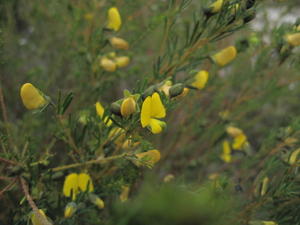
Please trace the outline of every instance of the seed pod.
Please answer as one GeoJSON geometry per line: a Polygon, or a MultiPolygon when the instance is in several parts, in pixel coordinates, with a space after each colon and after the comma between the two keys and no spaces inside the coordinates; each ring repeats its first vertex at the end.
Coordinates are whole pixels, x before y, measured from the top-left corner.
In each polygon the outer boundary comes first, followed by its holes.
{"type": "Polygon", "coordinates": [[[169,90],[169,94],[171,98],[174,97],[178,96],[179,95],[183,92],[184,88],[184,85],[181,83],[180,83],[173,85],[169,90]]]}
{"type": "Polygon", "coordinates": [[[128,50],[129,48],[129,46],[128,42],[121,38],[115,37],[113,37],[109,39],[110,43],[111,44],[113,48],[124,50],[128,50]]]}

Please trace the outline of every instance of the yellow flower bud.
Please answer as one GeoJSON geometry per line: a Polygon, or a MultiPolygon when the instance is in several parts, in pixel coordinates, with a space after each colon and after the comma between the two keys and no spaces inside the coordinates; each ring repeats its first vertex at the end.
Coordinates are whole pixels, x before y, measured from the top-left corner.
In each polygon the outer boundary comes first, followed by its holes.
{"type": "Polygon", "coordinates": [[[294,47],[296,47],[300,45],[300,31],[299,33],[289,34],[288,33],[285,37],[285,39],[288,43],[290,45],[294,47]]]}
{"type": "Polygon", "coordinates": [[[77,209],[77,207],[76,203],[72,202],[71,202],[67,204],[65,208],[64,215],[65,218],[69,218],[73,216],[77,209]]]}
{"type": "Polygon", "coordinates": [[[31,83],[26,83],[24,84],[23,84],[20,90],[20,95],[23,103],[26,108],[30,110],[37,109],[43,107],[47,102],[43,95],[42,95],[38,89],[34,87],[31,83]]]}
{"type": "Polygon", "coordinates": [[[235,137],[239,136],[239,135],[243,134],[243,131],[240,129],[236,127],[231,126],[227,126],[229,127],[226,127],[226,131],[228,134],[229,135],[234,138],[235,137]]]}
{"type": "Polygon", "coordinates": [[[200,71],[196,74],[194,78],[196,80],[190,85],[192,86],[199,89],[203,89],[205,86],[208,80],[209,74],[207,71],[203,70],[200,71]]]}
{"type": "MultiPolygon", "coordinates": [[[[160,152],[157,150],[151,150],[144,152],[135,154],[135,155],[138,159],[143,161],[147,163],[148,164],[150,165],[148,166],[152,166],[160,160],[161,156],[160,152]]],[[[135,163],[137,166],[141,166],[142,164],[139,162],[135,163]]]]}
{"type": "Polygon", "coordinates": [[[117,49],[126,50],[130,49],[129,48],[129,46],[128,42],[121,38],[115,37],[113,37],[109,39],[110,43],[112,46],[113,47],[117,49]]]}
{"type": "Polygon", "coordinates": [[[130,62],[130,58],[126,56],[119,56],[121,57],[116,57],[115,60],[114,60],[118,68],[126,67],[129,63],[130,62]]]}
{"type": "Polygon", "coordinates": [[[172,85],[172,81],[168,80],[164,82],[162,86],[160,86],[158,90],[164,92],[165,95],[169,97],[169,89],[170,89],[172,85]]]}
{"type": "Polygon", "coordinates": [[[109,29],[111,29],[115,31],[118,31],[120,28],[122,23],[121,18],[121,17],[117,8],[115,7],[113,7],[108,10],[108,23],[106,27],[109,29]]]}
{"type": "Polygon", "coordinates": [[[102,57],[100,61],[100,64],[102,68],[106,71],[110,72],[114,72],[115,71],[117,67],[115,62],[114,61],[109,59],[105,57],[102,57]]]}
{"type": "Polygon", "coordinates": [[[129,186],[125,185],[122,187],[122,191],[119,197],[121,202],[124,202],[128,200],[128,198],[130,190],[129,186]]]}
{"type": "Polygon", "coordinates": [[[48,221],[46,216],[43,210],[39,209],[39,213],[37,216],[37,213],[33,212],[31,215],[31,221],[33,225],[41,225],[48,224],[46,225],[51,224],[48,221]],[[46,222],[48,223],[44,223],[44,221],[46,222]]]}
{"type": "Polygon", "coordinates": [[[218,0],[216,1],[210,5],[211,11],[213,13],[218,13],[221,9],[223,4],[223,0],[218,0]]]}
{"type": "Polygon", "coordinates": [[[298,164],[299,166],[300,159],[299,161],[298,156],[300,152],[300,148],[292,152],[289,158],[289,164],[292,165],[296,165],[298,164]]]}
{"type": "Polygon", "coordinates": [[[170,174],[166,175],[163,179],[164,183],[168,183],[172,181],[173,179],[174,181],[175,176],[173,174],[170,174]]]}
{"type": "Polygon", "coordinates": [[[136,112],[136,102],[134,98],[133,97],[129,97],[125,99],[124,99],[121,105],[121,114],[123,117],[127,117],[136,112]]]}
{"type": "Polygon", "coordinates": [[[268,188],[269,178],[267,177],[265,177],[262,182],[261,191],[261,196],[264,196],[266,193],[268,188]]]}
{"type": "Polygon", "coordinates": [[[236,46],[230,46],[220,51],[211,57],[216,64],[220,66],[224,66],[228,64],[235,59],[237,55],[237,51],[235,47],[236,46]]]}
{"type": "Polygon", "coordinates": [[[90,201],[100,209],[103,209],[105,206],[105,204],[103,200],[96,195],[91,193],[90,192],[89,197],[90,201]]]}
{"type": "Polygon", "coordinates": [[[227,140],[223,142],[223,151],[220,157],[221,157],[222,160],[226,163],[230,163],[232,160],[231,154],[231,150],[229,142],[227,140]]]}

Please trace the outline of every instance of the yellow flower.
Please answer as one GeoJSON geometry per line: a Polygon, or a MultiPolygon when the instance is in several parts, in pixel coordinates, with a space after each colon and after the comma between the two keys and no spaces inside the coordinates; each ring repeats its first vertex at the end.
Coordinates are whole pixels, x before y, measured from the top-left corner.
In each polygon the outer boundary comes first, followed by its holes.
{"type": "Polygon", "coordinates": [[[222,9],[223,1],[224,0],[218,0],[216,1],[210,5],[211,11],[213,13],[217,13],[222,9]]]}
{"type": "Polygon", "coordinates": [[[30,110],[37,109],[43,107],[47,102],[43,95],[41,93],[35,86],[30,83],[27,83],[23,84],[20,90],[20,95],[23,103],[26,108],[30,110]]]}
{"type": "Polygon", "coordinates": [[[63,194],[67,197],[71,197],[73,201],[74,200],[75,200],[77,195],[80,191],[84,192],[86,191],[91,192],[95,189],[94,188],[91,178],[88,174],[84,173],[77,174],[75,173],[70,173],[65,179],[63,189],[63,194]]]}
{"type": "Polygon", "coordinates": [[[235,136],[233,141],[232,148],[235,150],[239,150],[243,148],[247,142],[247,138],[246,135],[242,134],[237,135],[236,138],[235,136]]]}
{"type": "Polygon", "coordinates": [[[103,209],[105,206],[105,204],[103,200],[96,195],[92,193],[90,193],[89,196],[90,201],[94,204],[100,209],[103,209]]]}
{"type": "Polygon", "coordinates": [[[34,211],[31,215],[31,221],[33,225],[43,225],[46,223],[42,223],[44,222],[40,220],[43,219],[46,221],[48,221],[46,216],[43,210],[39,209],[39,211],[40,215],[36,215],[36,214],[34,211]]]}
{"type": "Polygon", "coordinates": [[[166,183],[168,183],[175,179],[175,176],[172,174],[168,174],[163,178],[163,182],[166,183]]]}
{"type": "Polygon", "coordinates": [[[289,158],[289,164],[292,165],[296,165],[298,164],[299,166],[300,159],[299,161],[298,156],[300,152],[300,148],[292,152],[289,158]]]}
{"type": "Polygon", "coordinates": [[[103,118],[104,114],[104,109],[100,102],[98,102],[95,104],[97,115],[98,113],[98,116],[102,119],[106,126],[111,126],[112,122],[112,120],[111,120],[107,117],[103,118]]]}
{"type": "Polygon", "coordinates": [[[76,203],[72,202],[71,202],[67,204],[65,208],[64,215],[65,218],[71,218],[69,217],[73,216],[77,209],[77,207],[76,203]]]}
{"type": "Polygon", "coordinates": [[[237,55],[237,51],[235,47],[236,46],[230,46],[218,52],[214,55],[212,57],[213,61],[218,65],[220,66],[224,66],[228,64],[235,59],[237,55]]]}
{"type": "Polygon", "coordinates": [[[130,189],[129,186],[125,185],[122,187],[122,189],[121,193],[119,197],[121,202],[124,202],[128,200],[129,193],[130,189]]]}
{"type": "Polygon", "coordinates": [[[277,225],[279,224],[273,221],[268,221],[258,220],[256,221],[249,221],[249,225],[277,225]]]}
{"type": "Polygon", "coordinates": [[[243,134],[243,131],[240,129],[236,127],[231,126],[227,126],[226,128],[226,132],[229,133],[227,134],[234,138],[235,137],[239,136],[239,135],[243,134]]]}
{"type": "Polygon", "coordinates": [[[151,95],[153,96],[148,96],[144,101],[142,105],[141,116],[141,121],[142,127],[150,127],[150,129],[153,134],[157,134],[160,133],[165,125],[165,122],[163,122],[155,118],[163,118],[166,116],[166,112],[164,106],[161,101],[159,94],[155,92],[151,95]]]}
{"type": "Polygon", "coordinates": [[[229,163],[232,161],[231,152],[231,148],[229,143],[227,140],[223,142],[223,151],[220,157],[221,157],[221,158],[224,162],[229,163]]]}
{"type": "Polygon", "coordinates": [[[207,71],[203,70],[200,71],[196,74],[194,78],[195,80],[191,85],[196,88],[201,89],[203,89],[205,86],[208,80],[209,74],[207,71]]]}
{"type": "MultiPolygon", "coordinates": [[[[147,163],[148,164],[150,165],[148,166],[152,166],[160,160],[161,156],[160,152],[159,151],[154,149],[155,150],[151,150],[144,152],[135,154],[135,155],[138,159],[143,161],[147,163]]],[[[138,166],[144,165],[142,163],[138,162],[134,163],[138,166]]]]}
{"type": "Polygon", "coordinates": [[[122,23],[121,18],[121,17],[117,8],[115,7],[113,7],[108,10],[108,23],[106,27],[109,29],[111,29],[115,31],[118,31],[120,28],[122,23]]]}
{"type": "Polygon", "coordinates": [[[113,37],[109,39],[110,43],[112,46],[113,47],[117,49],[126,50],[130,49],[129,48],[129,46],[128,42],[121,38],[115,37],[113,37]]]}
{"type": "Polygon", "coordinates": [[[130,62],[130,58],[126,56],[119,56],[121,57],[116,57],[114,60],[115,63],[118,68],[122,68],[127,66],[130,62]]]}
{"type": "Polygon", "coordinates": [[[113,60],[109,59],[106,57],[102,57],[100,60],[100,65],[104,70],[109,72],[113,72],[117,69],[117,65],[116,64],[113,60]]]}
{"type": "Polygon", "coordinates": [[[288,33],[285,37],[285,39],[291,46],[296,47],[300,45],[300,31],[299,33],[289,34],[288,33]]]}
{"type": "Polygon", "coordinates": [[[121,114],[123,117],[127,117],[136,112],[136,102],[134,98],[132,97],[128,97],[124,99],[121,105],[121,114]]]}

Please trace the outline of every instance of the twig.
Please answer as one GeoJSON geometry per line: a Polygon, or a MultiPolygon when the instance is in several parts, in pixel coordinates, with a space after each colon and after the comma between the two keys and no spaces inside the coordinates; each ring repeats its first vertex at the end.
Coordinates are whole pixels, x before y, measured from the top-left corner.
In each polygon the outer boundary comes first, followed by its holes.
{"type": "Polygon", "coordinates": [[[123,154],[114,156],[103,158],[92,160],[81,163],[76,163],[63,166],[57,167],[51,169],[52,172],[55,172],[68,169],[84,166],[94,164],[101,164],[109,162],[116,159],[122,158],[126,156],[128,156],[129,155],[125,153],[123,154]]]}
{"type": "Polygon", "coordinates": [[[3,194],[4,193],[9,190],[12,186],[14,186],[17,181],[17,179],[15,179],[0,191],[0,199],[3,194]]]}
{"type": "Polygon", "coordinates": [[[7,164],[16,165],[21,165],[17,162],[13,161],[0,157],[0,162],[3,162],[7,164]]]}
{"type": "Polygon", "coordinates": [[[25,180],[21,177],[19,177],[20,184],[22,191],[23,191],[26,198],[35,215],[39,221],[43,225],[51,225],[53,224],[49,222],[44,215],[42,215],[37,207],[30,194],[29,193],[29,189],[25,180]]]}

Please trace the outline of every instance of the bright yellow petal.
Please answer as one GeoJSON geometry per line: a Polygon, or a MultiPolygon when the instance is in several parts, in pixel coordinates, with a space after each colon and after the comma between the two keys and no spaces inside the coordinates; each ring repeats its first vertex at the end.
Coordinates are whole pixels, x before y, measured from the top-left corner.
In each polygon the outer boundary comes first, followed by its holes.
{"type": "Polygon", "coordinates": [[[223,154],[231,154],[231,150],[229,142],[226,140],[227,141],[223,141],[223,154]]]}
{"type": "Polygon", "coordinates": [[[47,103],[46,99],[44,98],[37,88],[36,88],[30,83],[26,83],[24,84],[23,84],[20,91],[20,95],[23,103],[26,108],[30,110],[37,109],[43,106],[47,103]]]}
{"type": "Polygon", "coordinates": [[[230,163],[232,160],[231,154],[221,154],[221,156],[220,156],[222,160],[226,163],[230,163]]]}
{"type": "Polygon", "coordinates": [[[100,102],[98,102],[94,105],[96,106],[96,111],[97,113],[100,117],[102,120],[104,113],[104,109],[100,102]]]}
{"type": "Polygon", "coordinates": [[[233,142],[232,147],[235,150],[239,150],[243,148],[246,143],[247,139],[247,137],[243,134],[241,134],[235,137],[233,142]]]}
{"type": "Polygon", "coordinates": [[[200,71],[196,74],[194,78],[195,80],[192,84],[192,86],[199,89],[203,89],[205,86],[208,80],[209,75],[207,71],[203,70],[200,71]]]}
{"type": "Polygon", "coordinates": [[[223,0],[219,0],[215,1],[214,3],[212,3],[210,7],[212,8],[211,12],[214,13],[216,13],[220,11],[222,7],[223,3],[223,0]]]}
{"type": "Polygon", "coordinates": [[[151,103],[151,117],[158,118],[164,118],[166,115],[166,111],[164,105],[163,105],[159,95],[156,91],[152,96],[151,99],[152,100],[151,103]]]}
{"type": "Polygon", "coordinates": [[[151,150],[144,152],[136,154],[136,157],[139,159],[145,160],[146,161],[152,165],[152,166],[160,160],[161,156],[160,152],[158,150],[154,149],[152,150],[151,150]]]}
{"type": "Polygon", "coordinates": [[[65,179],[63,187],[63,194],[67,197],[72,197],[72,199],[75,200],[78,193],[78,175],[75,173],[70,173],[65,179]],[[71,195],[72,193],[72,196],[71,195]]]}
{"type": "Polygon", "coordinates": [[[144,101],[142,105],[141,114],[140,118],[141,120],[142,127],[145,127],[149,125],[151,117],[151,102],[152,100],[150,96],[148,96],[144,101]]]}
{"type": "Polygon", "coordinates": [[[88,192],[93,192],[94,190],[94,188],[93,183],[91,178],[88,174],[84,173],[80,173],[78,176],[78,185],[80,189],[80,190],[84,192],[88,190],[88,192]]]}
{"type": "Polygon", "coordinates": [[[157,134],[161,132],[166,125],[166,123],[162,121],[155,119],[151,119],[150,122],[149,127],[150,125],[150,129],[153,134],[157,134]]]}
{"type": "Polygon", "coordinates": [[[300,33],[296,33],[292,34],[289,34],[285,36],[285,40],[292,46],[295,47],[300,46],[300,33]]]}
{"type": "Polygon", "coordinates": [[[107,28],[110,29],[115,30],[113,31],[118,31],[120,28],[122,23],[121,18],[121,17],[117,8],[115,7],[113,7],[108,10],[108,21],[107,28]]]}
{"type": "Polygon", "coordinates": [[[121,115],[124,117],[130,116],[131,114],[135,113],[136,109],[136,103],[134,98],[133,97],[129,97],[125,99],[124,99],[121,105],[121,115]]]}

